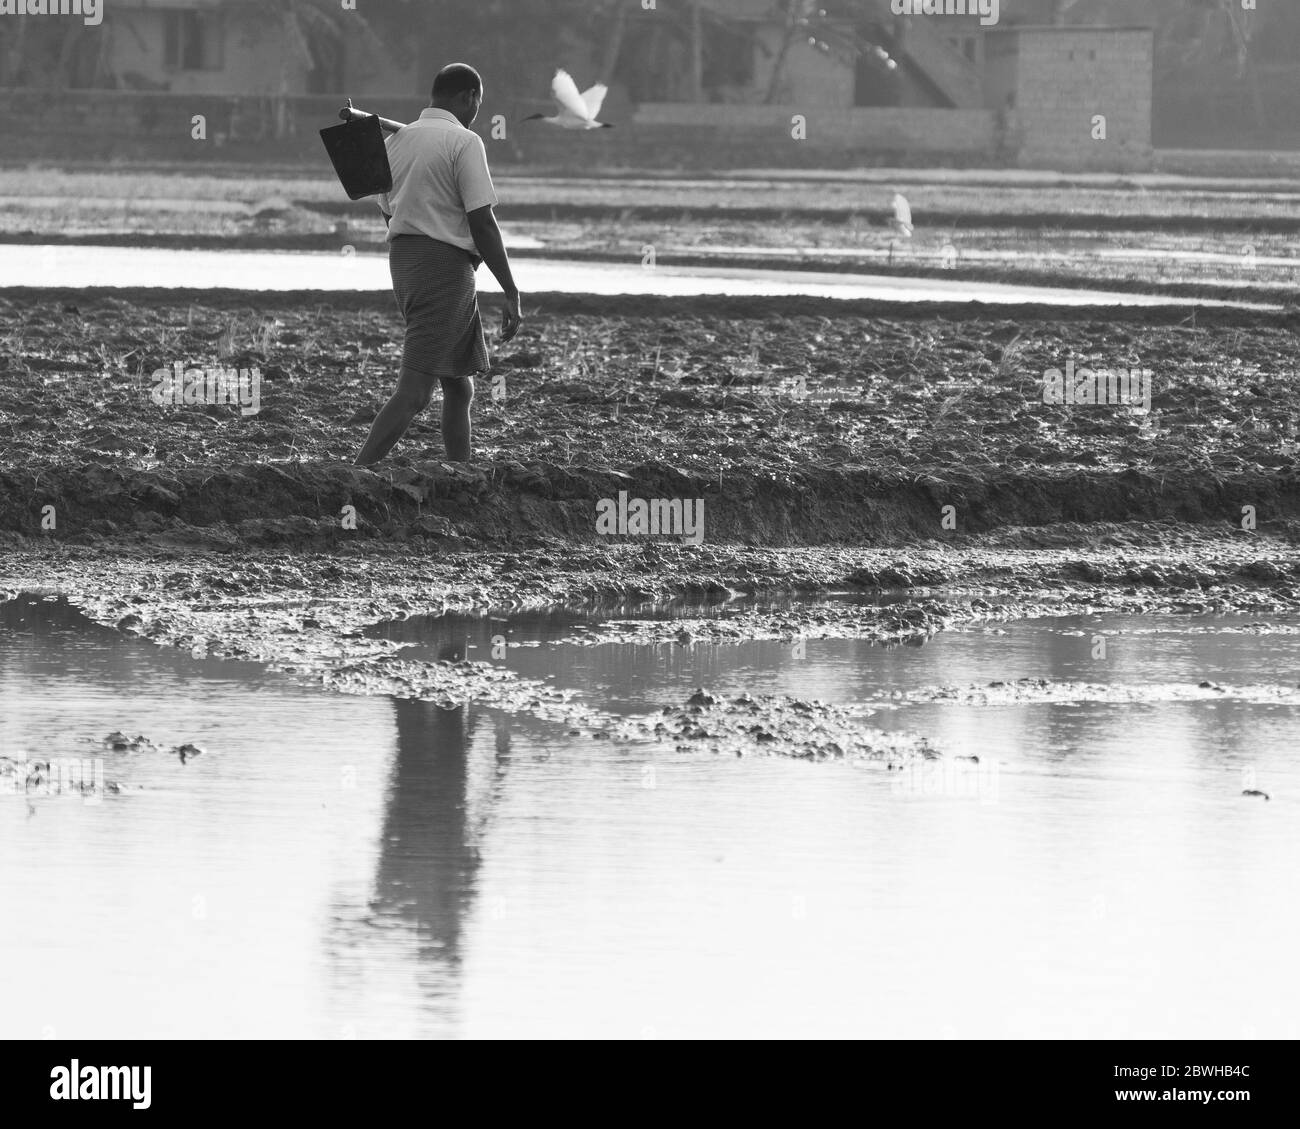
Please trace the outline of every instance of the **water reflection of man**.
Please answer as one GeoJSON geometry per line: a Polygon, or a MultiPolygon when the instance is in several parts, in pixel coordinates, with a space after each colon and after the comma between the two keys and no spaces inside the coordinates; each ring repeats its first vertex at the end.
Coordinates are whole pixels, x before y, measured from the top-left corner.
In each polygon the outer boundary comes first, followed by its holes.
{"type": "MultiPolygon", "coordinates": [[[[462,705],[446,709],[433,702],[394,698],[398,742],[389,785],[373,907],[376,913],[396,915],[412,923],[423,941],[449,961],[458,961],[462,919],[471,906],[479,863],[479,843],[482,827],[473,817],[476,798],[489,806],[494,800],[502,765],[510,755],[510,734],[503,721],[497,724],[495,762],[488,769],[487,795],[477,796],[469,758],[473,736],[484,715],[480,708],[462,705]]],[[[464,641],[459,632],[439,642],[438,661],[462,658],[464,641]]]]}
{"type": "Polygon", "coordinates": [[[390,778],[373,907],[380,914],[399,916],[414,925],[422,942],[454,962],[458,957],[461,921],[473,891],[478,856],[467,822],[467,756],[478,715],[463,706],[447,709],[426,701],[393,699],[397,729],[397,749],[390,778]]]}

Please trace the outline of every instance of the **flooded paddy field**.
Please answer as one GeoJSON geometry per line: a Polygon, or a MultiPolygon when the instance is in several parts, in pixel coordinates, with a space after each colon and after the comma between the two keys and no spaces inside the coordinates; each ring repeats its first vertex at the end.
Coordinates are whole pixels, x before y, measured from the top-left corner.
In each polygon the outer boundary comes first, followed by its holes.
{"type": "Polygon", "coordinates": [[[260,663],[200,659],[97,624],[60,598],[16,595],[0,607],[0,753],[12,763],[63,757],[103,761],[103,793],[56,792],[35,783],[0,794],[0,864],[7,893],[4,946],[26,971],[7,993],[4,1035],[401,1037],[564,1036],[1295,1037],[1294,924],[1277,897],[1300,859],[1296,826],[1299,615],[1060,615],[939,633],[919,647],[852,639],[656,641],[688,622],[741,620],[749,609],[799,619],[883,615],[900,602],[887,596],[623,604],[378,621],[360,630],[357,645],[391,644],[393,661],[471,674],[483,665],[563,689],[572,716],[548,718],[469,696],[454,705],[382,693],[336,694],[260,663]],[[850,731],[925,734],[926,751],[904,766],[897,754],[807,758],[756,741],[749,756],[722,755],[690,731],[656,735],[650,722],[679,711],[716,728],[757,700],[850,731]],[[947,688],[1027,681],[1025,692],[990,701],[944,700],[947,688]],[[92,952],[94,976],[63,975],[92,952]]]}
{"type": "MultiPolygon", "coordinates": [[[[1290,299],[1299,248],[1292,235],[1300,197],[1294,180],[1249,181],[1223,178],[1027,175],[929,170],[863,170],[842,176],[743,173],[727,177],[502,175],[500,211],[508,249],[520,260],[524,291],[798,293],[781,273],[795,267],[805,274],[802,293],[947,301],[955,290],[977,300],[1069,302],[1080,288],[1104,292],[1092,301],[1113,303],[1116,290],[1134,301],[1141,293],[1280,304],[1290,299]],[[915,222],[911,236],[900,235],[891,208],[895,192],[904,193],[915,222]],[[891,284],[814,277],[819,274],[875,274],[887,272],[891,284]],[[646,247],[653,247],[662,273],[652,280],[641,269],[646,247]]],[[[39,198],[26,191],[30,170],[0,169],[0,265],[0,284],[60,285],[77,270],[80,284],[348,289],[387,286],[386,274],[366,257],[384,249],[385,229],[373,200],[348,202],[333,179],[314,172],[279,176],[255,169],[200,173],[180,169],[96,170],[42,168],[39,198]],[[176,283],[158,249],[263,252],[237,275],[229,256],[202,256],[176,283]],[[293,261],[273,251],[318,252],[293,261]],[[78,253],[71,245],[108,244],[78,253]],[[133,251],[114,262],[111,249],[133,251]]]]}
{"type": "MultiPolygon", "coordinates": [[[[667,261],[648,270],[635,255],[602,254],[600,258],[522,257],[516,266],[517,283],[529,293],[662,296],[723,295],[730,297],[814,297],[835,300],[938,302],[967,300],[998,304],[1170,306],[1178,303],[1177,295],[1144,294],[1132,289],[1119,291],[986,280],[871,274],[884,256],[862,255],[860,272],[841,269],[843,262],[828,263],[829,270],[792,269],[789,255],[746,249],[721,266],[717,253],[698,255],[682,265],[667,261]],[[758,266],[747,265],[745,258],[757,254],[764,258],[758,266]]],[[[136,289],[146,287],[201,290],[334,291],[389,292],[391,284],[387,255],[380,244],[360,254],[350,242],[341,251],[168,249],[111,246],[9,245],[0,257],[0,289],[33,283],[52,288],[78,286],[136,289]]],[[[1276,295],[1252,293],[1253,305],[1280,309],[1276,295]]],[[[1239,304],[1231,295],[1201,299],[1208,306],[1239,304]]],[[[491,278],[479,281],[483,294],[501,293],[491,278]]],[[[908,256],[916,265],[933,267],[935,263],[908,256]]],[[[883,252],[892,266],[894,254],[883,252]]]]}
{"type": "MultiPolygon", "coordinates": [[[[762,212],[784,217],[857,215],[876,221],[888,220],[893,193],[904,191],[916,214],[970,227],[996,219],[1032,227],[1071,216],[1112,228],[1126,221],[1153,224],[1175,220],[1191,227],[1247,221],[1284,223],[1300,217],[1300,182],[1293,177],[1189,176],[1068,174],[1022,170],[864,169],[836,175],[826,170],[755,170],[708,176],[638,174],[627,170],[610,174],[592,168],[581,177],[498,171],[502,215],[509,221],[512,208],[599,215],[617,210],[636,215],[670,210],[674,218],[762,212]]],[[[0,199],[6,207],[0,230],[4,234],[83,229],[93,222],[136,234],[183,227],[237,234],[240,220],[267,223],[274,213],[288,213],[299,226],[326,212],[373,216],[375,201],[348,202],[336,180],[318,166],[276,173],[260,166],[82,167],[65,163],[0,168],[0,199]],[[30,195],[31,177],[40,176],[45,199],[56,199],[67,224],[61,229],[30,195]]]]}

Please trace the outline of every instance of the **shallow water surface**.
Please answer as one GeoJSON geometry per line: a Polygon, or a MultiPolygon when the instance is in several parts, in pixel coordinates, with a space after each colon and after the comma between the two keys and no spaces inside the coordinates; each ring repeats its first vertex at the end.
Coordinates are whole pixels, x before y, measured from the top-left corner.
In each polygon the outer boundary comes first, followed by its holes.
{"type": "MultiPolygon", "coordinates": [[[[660,266],[649,270],[630,264],[520,258],[513,265],[515,277],[526,295],[546,292],[680,296],[688,295],[795,296],[892,301],[973,301],[1014,304],[1155,306],[1188,305],[1187,299],[1133,293],[847,273],[719,267],[660,266]]],[[[388,291],[392,286],[385,254],[337,254],[322,252],[217,251],[111,247],[0,244],[0,286],[91,287],[159,287],[189,289],[388,291]]],[[[479,271],[478,284],[483,293],[500,293],[500,288],[486,270],[479,271]]],[[[1199,306],[1233,305],[1238,303],[1196,300],[1199,306]]]]}
{"type": "MultiPolygon", "coordinates": [[[[874,765],[713,756],[656,744],[620,744],[471,705],[449,710],[417,701],[330,695],[251,665],[201,661],[90,625],[60,603],[23,598],[0,607],[0,757],[100,757],[117,791],[92,804],[75,795],[0,795],[2,1037],[463,1036],[1296,1037],[1300,988],[1292,957],[1300,940],[1291,901],[1300,854],[1296,752],[1300,709],[1233,696],[1234,685],[1295,686],[1300,635],[1249,628],[1245,618],[1055,619],[937,636],[921,647],[810,639],[797,657],[788,642],[584,645],[582,635],[604,626],[577,612],[406,621],[377,629],[409,647],[404,657],[491,661],[574,690],[589,704],[626,714],[680,702],[696,687],[890,704],[892,692],[1024,677],[1137,686],[1218,681],[1223,701],[1081,702],[970,707],[941,702],[884,709],[869,724],[924,731],[953,755],[980,755],[978,787],[918,786],[874,765]],[[206,751],[184,763],[163,749],[110,753],[99,743],[117,729],[169,746],[193,741],[206,751]],[[1271,801],[1241,796],[1248,770],[1271,801]],[[1091,658],[1097,633],[1107,637],[1107,659],[1091,658]]],[[[614,609],[611,617],[636,623],[646,609],[614,609]]]]}

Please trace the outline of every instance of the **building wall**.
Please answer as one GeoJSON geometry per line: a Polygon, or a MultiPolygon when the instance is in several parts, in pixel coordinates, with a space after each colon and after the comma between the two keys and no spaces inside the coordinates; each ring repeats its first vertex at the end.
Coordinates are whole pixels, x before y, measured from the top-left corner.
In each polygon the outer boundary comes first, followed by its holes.
{"type": "Polygon", "coordinates": [[[227,93],[269,94],[279,90],[283,80],[291,91],[305,88],[307,69],[300,61],[287,57],[275,36],[253,38],[231,26],[231,21],[222,19],[218,25],[221,48],[220,69],[190,70],[168,68],[165,64],[165,12],[150,8],[141,10],[123,9],[103,24],[110,37],[107,49],[110,69],[120,77],[139,75],[148,82],[165,84],[171,92],[196,94],[227,93]]]}
{"type": "Polygon", "coordinates": [[[1016,123],[1024,138],[1019,157],[1021,166],[1073,170],[1129,171],[1152,166],[1153,34],[1149,29],[1080,28],[1076,29],[1021,29],[1011,32],[1018,40],[1016,71],[1016,123]],[[1106,140],[1093,140],[1093,115],[1106,115],[1106,140]]]}
{"type": "Polygon", "coordinates": [[[993,142],[994,114],[984,110],[953,110],[926,108],[842,108],[783,106],[706,106],[667,103],[640,105],[633,123],[637,130],[671,127],[676,130],[711,131],[721,144],[729,134],[769,148],[774,156],[788,149],[793,155],[805,148],[813,153],[832,149],[867,159],[874,154],[940,154],[977,156],[988,152],[993,142]],[[792,115],[798,113],[806,118],[807,140],[795,141],[792,136],[792,115]]]}
{"type": "MultiPolygon", "coordinates": [[[[504,141],[490,138],[490,117],[476,124],[485,137],[493,167],[547,168],[577,175],[597,169],[715,170],[733,168],[851,168],[914,161],[921,164],[986,164],[994,141],[994,116],[991,112],[924,109],[806,109],[807,140],[792,138],[791,107],[645,103],[615,130],[574,133],[542,127],[512,127],[504,141]]],[[[0,106],[0,129],[9,159],[49,158],[90,160],[111,158],[214,162],[296,162],[330,176],[317,130],[337,121],[338,99],[327,96],[290,97],[284,104],[288,134],[274,137],[275,100],[268,98],[150,92],[84,91],[51,96],[46,90],[9,91],[0,106]],[[190,135],[190,115],[206,115],[209,141],[197,143],[190,135]]],[[[371,107],[399,120],[414,120],[422,107],[422,98],[387,99],[371,107]]]]}
{"type": "MultiPolygon", "coordinates": [[[[805,41],[799,40],[790,46],[784,63],[776,103],[785,106],[847,109],[854,106],[855,77],[853,68],[828,58],[805,41]]],[[[758,91],[765,93],[771,80],[783,33],[780,25],[768,24],[757,29],[756,37],[767,51],[756,47],[755,84],[758,91]]]]}
{"type": "MultiPolygon", "coordinates": [[[[298,95],[308,90],[309,64],[285,46],[282,33],[274,26],[251,28],[224,17],[217,25],[221,44],[219,69],[193,70],[166,67],[165,44],[166,13],[153,5],[117,9],[101,28],[108,33],[107,58],[109,69],[121,78],[138,74],[149,88],[158,83],[171,93],[264,96],[286,91],[298,95]]],[[[412,68],[401,69],[388,62],[367,64],[356,50],[347,55],[346,93],[356,95],[414,91],[416,80],[412,68]]],[[[185,6],[198,11],[220,10],[193,3],[185,6]]]]}
{"type": "Polygon", "coordinates": [[[1250,77],[1238,73],[1234,59],[1195,64],[1161,76],[1157,81],[1152,140],[1159,148],[1203,148],[1285,150],[1300,151],[1300,69],[1293,64],[1255,64],[1253,75],[1265,113],[1262,122],[1257,116],[1250,77]]]}
{"type": "Polygon", "coordinates": [[[1016,97],[1019,87],[1019,41],[1016,35],[992,35],[984,37],[984,57],[983,76],[984,104],[987,108],[999,110],[1007,106],[1008,100],[1016,97]]]}

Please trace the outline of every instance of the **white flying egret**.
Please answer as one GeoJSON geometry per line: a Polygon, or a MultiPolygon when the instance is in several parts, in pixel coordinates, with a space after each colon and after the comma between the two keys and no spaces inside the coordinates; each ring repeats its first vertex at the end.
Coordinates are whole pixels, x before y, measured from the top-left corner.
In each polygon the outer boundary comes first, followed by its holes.
{"type": "Polygon", "coordinates": [[[523,121],[539,120],[549,125],[569,130],[588,130],[613,127],[609,124],[596,121],[607,92],[606,84],[596,84],[580,94],[572,77],[565,70],[559,69],[552,82],[552,96],[558,111],[553,117],[534,113],[523,121]]]}

